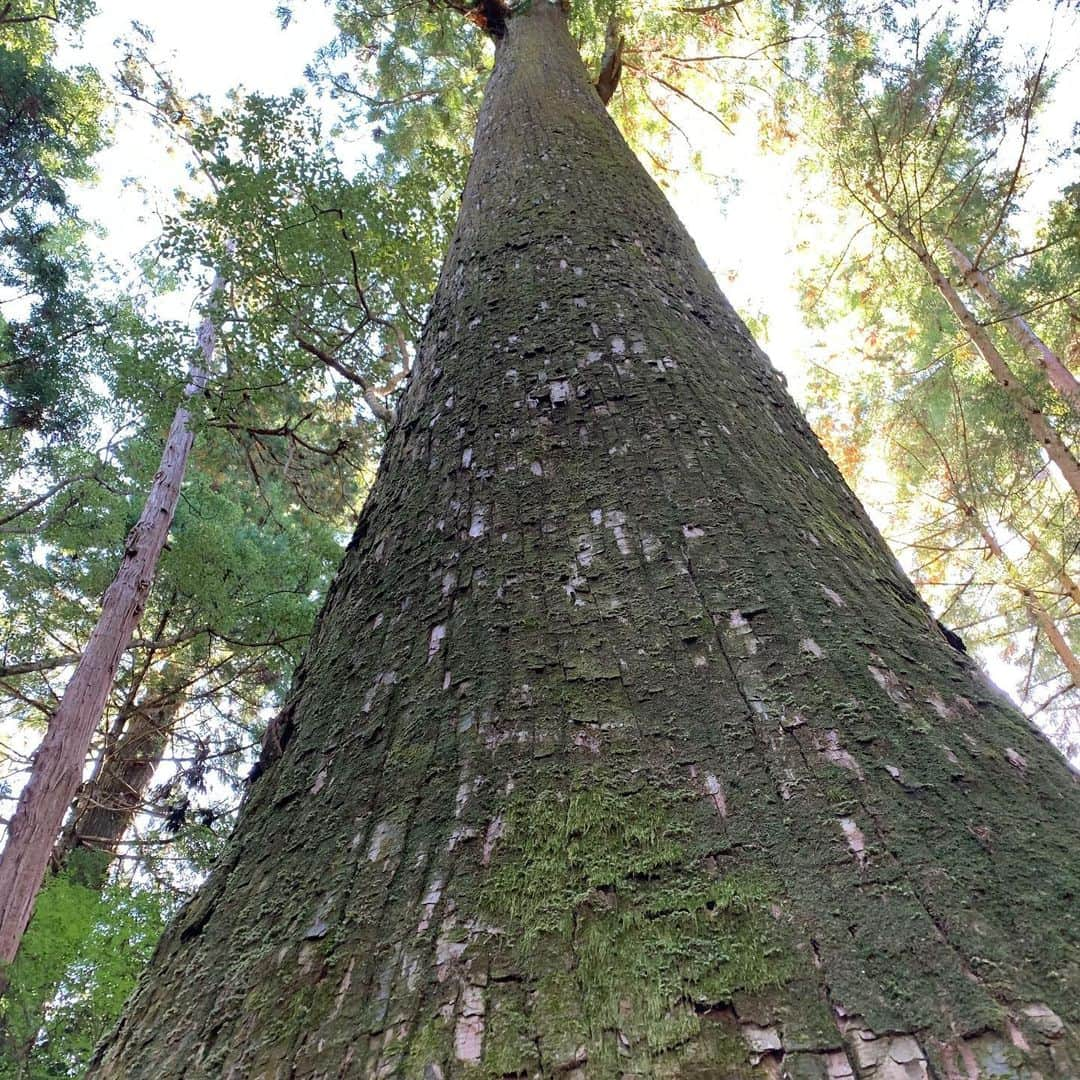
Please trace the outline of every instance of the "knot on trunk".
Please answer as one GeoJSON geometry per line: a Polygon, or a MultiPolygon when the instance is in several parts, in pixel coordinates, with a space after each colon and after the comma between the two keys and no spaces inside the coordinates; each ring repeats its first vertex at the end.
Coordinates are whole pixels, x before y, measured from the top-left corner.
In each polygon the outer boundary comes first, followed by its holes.
{"type": "Polygon", "coordinates": [[[506,32],[507,20],[511,14],[510,9],[502,0],[481,0],[467,12],[465,17],[496,39],[502,38],[506,32]]]}

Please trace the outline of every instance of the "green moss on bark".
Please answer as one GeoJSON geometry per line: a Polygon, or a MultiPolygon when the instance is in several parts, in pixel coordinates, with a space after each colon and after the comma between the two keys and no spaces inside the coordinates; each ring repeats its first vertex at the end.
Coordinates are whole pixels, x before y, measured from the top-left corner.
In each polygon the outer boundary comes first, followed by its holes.
{"type": "Polygon", "coordinates": [[[701,1023],[695,1010],[730,1001],[735,993],[782,985],[792,973],[791,956],[775,912],[778,884],[762,872],[719,873],[696,854],[692,824],[694,795],[649,788],[621,791],[605,775],[590,770],[577,778],[568,793],[517,788],[503,810],[504,830],[478,900],[484,917],[498,921],[527,961],[538,950],[559,955],[571,972],[559,971],[541,980],[535,1007],[548,1014],[564,1009],[566,1016],[547,1016],[539,1031],[566,1030],[568,1047],[583,1038],[588,1042],[590,1062],[606,1055],[603,1032],[617,1032],[626,1044],[659,1054],[698,1035],[701,1023]]]}

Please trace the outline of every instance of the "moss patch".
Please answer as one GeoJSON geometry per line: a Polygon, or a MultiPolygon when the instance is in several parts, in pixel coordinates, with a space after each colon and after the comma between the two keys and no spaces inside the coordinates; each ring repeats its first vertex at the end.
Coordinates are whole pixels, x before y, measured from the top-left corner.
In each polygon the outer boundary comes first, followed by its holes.
{"type": "Polygon", "coordinates": [[[529,956],[531,969],[551,972],[539,980],[532,1008],[534,1025],[544,1042],[573,1044],[585,1036],[591,1058],[612,1040],[602,1040],[603,1032],[617,1032],[631,1045],[657,1054],[696,1037],[700,1027],[694,1006],[730,1001],[734,993],[783,984],[792,972],[792,954],[770,909],[777,890],[767,875],[742,871],[725,875],[707,868],[694,843],[695,796],[656,789],[621,791],[592,771],[579,777],[568,792],[516,790],[503,812],[505,825],[491,872],[480,890],[481,909],[516,937],[516,947],[529,956]]]}

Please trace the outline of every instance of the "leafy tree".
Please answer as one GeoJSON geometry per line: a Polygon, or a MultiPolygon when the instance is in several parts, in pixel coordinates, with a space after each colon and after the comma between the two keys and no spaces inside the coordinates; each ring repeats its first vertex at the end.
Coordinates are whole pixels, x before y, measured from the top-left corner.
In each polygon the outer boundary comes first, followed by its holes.
{"type": "Polygon", "coordinates": [[[92,857],[84,856],[50,879],[37,904],[33,927],[25,940],[12,974],[12,989],[5,995],[2,1013],[7,1052],[0,1057],[0,1077],[11,1078],[76,1075],[116,1015],[152,951],[171,910],[167,893],[121,879],[102,889],[92,857]],[[81,880],[89,871],[90,884],[81,880]]]}
{"type": "Polygon", "coordinates": [[[53,437],[73,427],[86,403],[87,352],[75,343],[97,324],[96,312],[84,296],[71,266],[79,266],[81,224],[69,201],[68,184],[89,177],[92,157],[102,144],[102,84],[96,72],[86,67],[63,72],[53,64],[58,27],[75,30],[93,7],[85,0],[67,0],[59,4],[28,0],[13,0],[0,10],[0,325],[0,425],[5,457],[29,430],[53,437]],[[70,347],[57,350],[57,341],[67,341],[70,347]]]}
{"type": "Polygon", "coordinates": [[[803,77],[818,91],[802,112],[817,151],[812,166],[832,176],[836,201],[846,208],[847,242],[804,283],[808,308],[823,325],[845,313],[855,317],[866,366],[820,381],[815,417],[836,412],[836,389],[845,385],[871,459],[884,459],[896,481],[889,507],[893,534],[910,552],[916,580],[927,585],[936,608],[976,645],[988,646],[1022,670],[1022,693],[1036,715],[1055,702],[1054,726],[1067,741],[1076,697],[1075,597],[1067,584],[1075,575],[1076,499],[1062,486],[1077,489],[1075,380],[1061,361],[1070,287],[1065,277],[1038,271],[1069,257],[1068,230],[1058,226],[1027,252],[1016,223],[1025,190],[1037,168],[1038,123],[1055,81],[1047,55],[1012,63],[993,27],[1008,9],[987,4],[968,20],[911,15],[906,22],[838,35],[830,55],[807,64],[803,77]]]}
{"type": "MultiPolygon", "coordinates": [[[[192,422],[200,431],[193,468],[130,661],[120,673],[90,771],[55,854],[59,865],[84,850],[114,855],[132,850],[125,835],[148,806],[161,824],[142,831],[133,852],[143,873],[156,876],[163,866],[153,852],[166,838],[202,865],[230,821],[234,791],[261,731],[263,713],[273,702],[304,638],[328,571],[339,555],[338,523],[363,489],[379,438],[373,418],[391,415],[384,397],[410,370],[409,307],[433,279],[432,232],[438,233],[442,213],[426,182],[375,183],[360,174],[348,181],[330,149],[296,156],[294,137],[317,135],[314,117],[297,96],[280,102],[251,98],[220,118],[199,107],[178,131],[193,154],[195,177],[210,184],[213,198],[192,200],[169,227],[163,257],[187,266],[209,251],[237,276],[222,303],[210,298],[225,361],[192,422]],[[171,776],[151,788],[156,765],[171,758],[171,776]],[[414,260],[390,259],[390,245],[408,244],[414,260]],[[325,211],[312,201],[316,193],[337,198],[325,211]],[[221,237],[242,234],[242,245],[221,237]]],[[[82,636],[145,486],[154,443],[176,394],[177,363],[192,350],[180,328],[148,323],[129,314],[110,326],[109,407],[98,414],[119,431],[138,430],[111,443],[93,481],[114,499],[71,498],[51,517],[65,484],[13,507],[8,524],[24,542],[9,545],[8,713],[23,723],[52,716],[55,678],[79,658],[82,636]]],[[[152,74],[156,114],[167,118],[177,92],[144,55],[130,57],[123,73],[128,94],[140,98],[138,62],[152,74]]],[[[48,1001],[46,984],[13,988],[19,999],[48,1001]]],[[[16,1049],[40,1059],[37,1044],[14,1035],[16,1049]]]]}

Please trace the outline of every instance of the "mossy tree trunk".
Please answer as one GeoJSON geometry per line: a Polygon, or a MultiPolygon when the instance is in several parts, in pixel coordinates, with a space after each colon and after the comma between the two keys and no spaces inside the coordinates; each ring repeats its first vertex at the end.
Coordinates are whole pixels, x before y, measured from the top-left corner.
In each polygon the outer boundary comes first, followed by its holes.
{"type": "Polygon", "coordinates": [[[225,858],[165,938],[119,1029],[99,1053],[93,1077],[801,1077],[1068,1077],[1077,1061],[1080,787],[1062,759],[944,638],[711,277],[673,212],[622,141],[583,69],[557,5],[534,0],[500,39],[458,227],[421,345],[420,357],[374,487],[225,858]]]}

